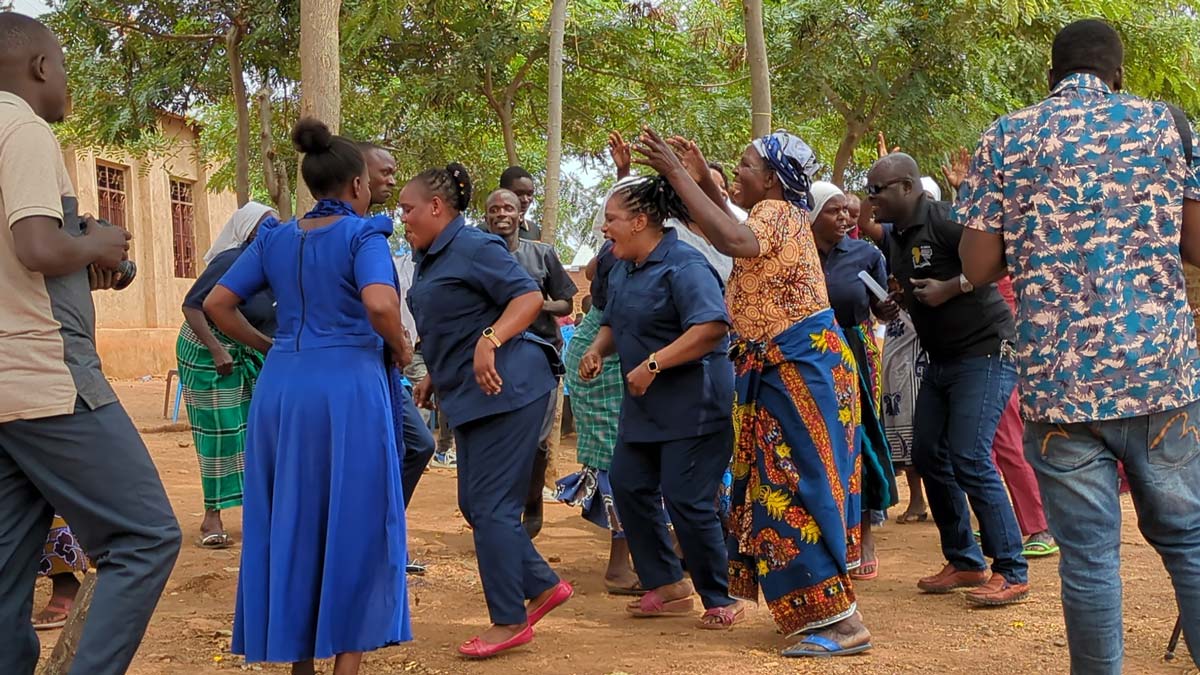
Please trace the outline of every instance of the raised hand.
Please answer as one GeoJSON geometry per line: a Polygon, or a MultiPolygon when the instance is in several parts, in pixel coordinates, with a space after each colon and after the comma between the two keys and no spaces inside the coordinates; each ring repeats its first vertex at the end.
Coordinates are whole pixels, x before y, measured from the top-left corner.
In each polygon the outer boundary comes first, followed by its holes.
{"type": "Polygon", "coordinates": [[[666,141],[670,145],[693,180],[702,185],[705,177],[709,175],[708,163],[695,141],[678,136],[674,136],[666,141]]]}
{"type": "Polygon", "coordinates": [[[941,169],[943,174],[952,188],[956,193],[961,185],[965,181],[969,167],[969,155],[968,150],[964,147],[960,147],[957,151],[951,155],[951,161],[949,165],[942,165],[941,169]]]}
{"type": "Polygon", "coordinates": [[[620,132],[613,131],[609,133],[608,141],[610,152],[616,166],[617,178],[621,179],[630,175],[631,171],[632,158],[630,146],[626,142],[620,132]]]}
{"type": "Polygon", "coordinates": [[[899,152],[901,150],[899,146],[895,146],[889,152],[887,142],[883,132],[879,131],[877,134],[877,152],[879,159],[889,154],[899,152]]]}
{"type": "Polygon", "coordinates": [[[646,125],[638,140],[633,146],[633,150],[642,157],[634,158],[632,162],[650,167],[661,175],[666,176],[675,171],[687,171],[672,147],[654,132],[650,127],[646,125]]]}

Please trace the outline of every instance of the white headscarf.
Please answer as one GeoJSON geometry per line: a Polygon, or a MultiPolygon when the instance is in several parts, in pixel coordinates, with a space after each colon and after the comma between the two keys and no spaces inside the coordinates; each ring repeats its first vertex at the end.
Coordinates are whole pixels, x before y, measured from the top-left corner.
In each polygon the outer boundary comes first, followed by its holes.
{"type": "Polygon", "coordinates": [[[817,181],[811,184],[810,191],[814,200],[814,206],[811,212],[811,218],[815,220],[829,199],[837,195],[843,195],[844,193],[839,187],[832,183],[824,181],[817,181]]]}
{"type": "Polygon", "coordinates": [[[210,263],[216,256],[225,251],[239,247],[248,239],[264,216],[277,213],[272,207],[254,201],[250,201],[235,212],[224,226],[203,259],[206,264],[210,263]]]}
{"type": "Polygon", "coordinates": [[[923,190],[931,195],[934,201],[941,201],[942,197],[942,193],[940,187],[932,177],[926,176],[921,177],[921,183],[923,190]]]}

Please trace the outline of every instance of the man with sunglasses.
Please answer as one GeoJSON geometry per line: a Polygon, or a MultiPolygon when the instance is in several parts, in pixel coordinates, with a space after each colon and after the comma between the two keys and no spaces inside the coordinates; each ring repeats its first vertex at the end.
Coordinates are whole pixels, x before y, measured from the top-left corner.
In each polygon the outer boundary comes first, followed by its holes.
{"type": "Polygon", "coordinates": [[[905,153],[892,153],[881,158],[869,171],[867,191],[878,222],[882,224],[882,246],[890,268],[905,295],[915,329],[930,358],[914,411],[913,461],[923,479],[947,563],[940,573],[919,580],[918,587],[926,593],[948,593],[960,588],[973,588],[966,597],[970,604],[992,606],[1021,602],[1029,594],[1028,565],[1023,555],[1021,534],[1011,504],[992,459],[993,436],[1016,383],[1013,316],[994,284],[975,289],[963,276],[958,251],[964,228],[951,218],[949,204],[931,199],[924,189],[917,163],[905,153]],[[967,498],[980,524],[982,549],[973,536],[967,498]],[[991,575],[984,556],[992,558],[991,575]]]}

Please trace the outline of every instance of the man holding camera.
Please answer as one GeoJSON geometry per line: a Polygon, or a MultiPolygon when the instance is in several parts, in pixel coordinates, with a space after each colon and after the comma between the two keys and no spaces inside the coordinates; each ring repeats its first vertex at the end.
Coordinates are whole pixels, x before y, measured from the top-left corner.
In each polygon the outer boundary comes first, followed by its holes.
{"type": "Polygon", "coordinates": [[[181,534],[147,449],[102,373],[95,345],[92,289],[120,287],[128,275],[117,272],[127,256],[129,233],[77,215],[77,204],[58,143],[48,124],[63,119],[67,105],[65,58],[56,37],[39,21],[7,11],[0,18],[0,144],[0,256],[0,374],[0,594],[0,673],[32,674],[40,652],[30,618],[37,561],[55,508],[67,521],[98,569],[95,594],[71,673],[124,674],[132,660],[179,552],[181,534]]]}

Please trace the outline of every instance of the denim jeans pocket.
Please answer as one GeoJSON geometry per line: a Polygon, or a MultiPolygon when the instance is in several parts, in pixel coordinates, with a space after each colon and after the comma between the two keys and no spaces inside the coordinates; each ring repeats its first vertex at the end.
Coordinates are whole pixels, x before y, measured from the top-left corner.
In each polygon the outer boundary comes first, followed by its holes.
{"type": "Polygon", "coordinates": [[[1106,448],[1102,440],[1088,431],[1087,426],[1083,424],[1051,424],[1039,422],[1026,422],[1025,433],[1026,457],[1032,463],[1041,463],[1061,471],[1072,471],[1084,466],[1096,459],[1106,448]]]}
{"type": "Polygon", "coordinates": [[[1186,465],[1195,460],[1200,453],[1200,402],[1194,402],[1186,406],[1173,410],[1149,415],[1146,444],[1147,458],[1150,464],[1161,467],[1176,468],[1186,465]]]}

